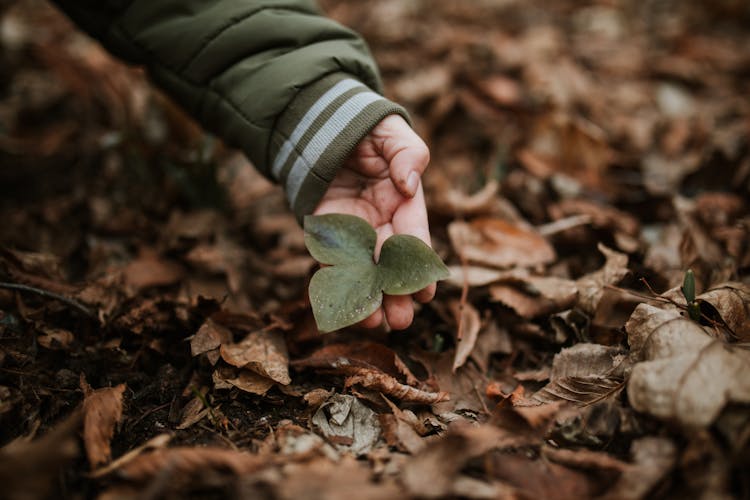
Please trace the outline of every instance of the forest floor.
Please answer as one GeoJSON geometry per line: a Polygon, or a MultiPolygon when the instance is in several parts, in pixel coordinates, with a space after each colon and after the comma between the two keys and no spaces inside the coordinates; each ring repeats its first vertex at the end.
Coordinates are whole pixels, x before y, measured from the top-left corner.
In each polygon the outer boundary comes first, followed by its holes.
{"type": "Polygon", "coordinates": [[[261,177],[243,156],[212,139],[150,85],[144,73],[114,60],[45,2],[27,0],[0,4],[0,498],[45,498],[472,498],[750,498],[750,83],[750,13],[744,0],[696,1],[397,0],[320,2],[328,14],[365,35],[382,70],[386,95],[406,106],[433,153],[425,182],[434,248],[452,270],[431,303],[420,307],[406,331],[348,329],[324,336],[317,331],[305,293],[316,264],[305,249],[302,230],[286,207],[281,191],[261,177]]]}

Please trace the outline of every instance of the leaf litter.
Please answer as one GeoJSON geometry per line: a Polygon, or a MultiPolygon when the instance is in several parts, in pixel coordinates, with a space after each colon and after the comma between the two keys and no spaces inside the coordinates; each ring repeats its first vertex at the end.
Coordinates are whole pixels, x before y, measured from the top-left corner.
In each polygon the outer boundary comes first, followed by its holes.
{"type": "Polygon", "coordinates": [[[241,155],[217,143],[150,86],[143,73],[121,65],[47,6],[24,1],[0,7],[0,68],[7,77],[0,98],[0,372],[0,481],[7,498],[75,496],[188,497],[203,494],[235,498],[587,498],[742,498],[749,495],[750,398],[747,389],[750,241],[747,69],[747,10],[741,2],[684,2],[669,9],[640,2],[585,4],[578,2],[426,2],[322,0],[326,12],[365,35],[382,70],[386,93],[408,107],[415,128],[430,146],[432,162],[424,177],[434,248],[452,273],[430,304],[420,306],[408,332],[364,331],[352,326],[321,336],[306,295],[314,264],[281,192],[261,177],[241,155]],[[692,318],[679,288],[688,269],[694,271],[699,319],[692,318]]]}

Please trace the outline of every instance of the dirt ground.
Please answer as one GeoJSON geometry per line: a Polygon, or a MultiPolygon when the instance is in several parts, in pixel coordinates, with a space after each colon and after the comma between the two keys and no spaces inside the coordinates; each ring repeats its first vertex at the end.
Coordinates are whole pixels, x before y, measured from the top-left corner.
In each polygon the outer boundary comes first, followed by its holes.
{"type": "Polygon", "coordinates": [[[443,0],[320,1],[327,14],[363,34],[382,70],[386,95],[409,108],[415,128],[430,146],[432,161],[424,178],[434,247],[452,271],[431,303],[418,307],[413,325],[404,331],[346,329],[328,335],[317,332],[306,293],[316,265],[280,190],[259,175],[243,156],[204,132],[149,83],[146,73],[116,61],[44,1],[0,2],[0,498],[64,498],[408,498],[531,499],[750,498],[750,115],[750,8],[744,0],[697,1],[443,0]]]}

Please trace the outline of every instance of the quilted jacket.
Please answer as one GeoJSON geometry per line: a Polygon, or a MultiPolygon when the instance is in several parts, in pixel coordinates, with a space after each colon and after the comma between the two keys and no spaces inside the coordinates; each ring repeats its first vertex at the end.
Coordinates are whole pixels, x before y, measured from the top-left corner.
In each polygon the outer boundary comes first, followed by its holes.
{"type": "Polygon", "coordinates": [[[66,14],[113,53],[130,63],[145,66],[153,80],[208,129],[233,146],[241,148],[260,171],[284,186],[290,206],[299,217],[312,212],[335,174],[359,141],[385,116],[396,113],[406,117],[404,109],[380,96],[381,84],[376,66],[364,41],[355,33],[321,14],[314,2],[307,0],[53,0],[66,14]]]}

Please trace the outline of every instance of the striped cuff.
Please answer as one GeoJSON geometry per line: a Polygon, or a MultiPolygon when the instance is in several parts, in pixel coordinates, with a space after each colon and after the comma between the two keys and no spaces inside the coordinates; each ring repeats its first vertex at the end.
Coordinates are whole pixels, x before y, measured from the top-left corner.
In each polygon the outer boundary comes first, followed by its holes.
{"type": "Polygon", "coordinates": [[[271,141],[270,156],[271,176],[285,188],[289,204],[299,219],[313,211],[341,166],[357,145],[382,119],[391,114],[399,114],[409,119],[403,108],[387,100],[357,80],[340,73],[327,76],[301,90],[279,119],[271,141]]]}

